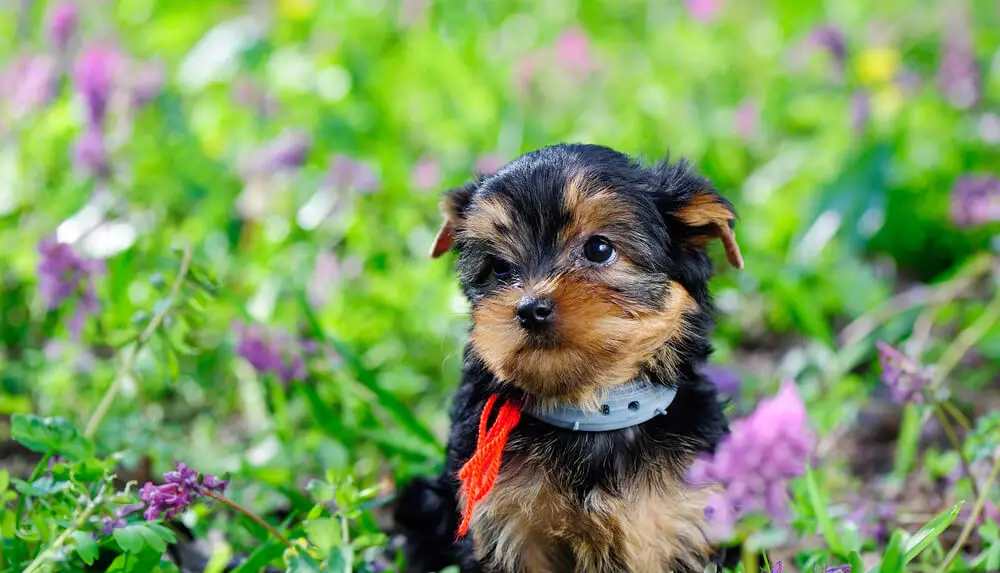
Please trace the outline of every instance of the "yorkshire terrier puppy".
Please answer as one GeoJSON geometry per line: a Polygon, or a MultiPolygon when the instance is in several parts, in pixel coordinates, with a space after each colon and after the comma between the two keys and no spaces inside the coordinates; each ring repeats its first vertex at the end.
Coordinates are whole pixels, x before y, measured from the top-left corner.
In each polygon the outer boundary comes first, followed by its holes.
{"type": "Polygon", "coordinates": [[[684,162],[646,166],[624,154],[601,146],[560,144],[523,155],[495,173],[445,193],[441,204],[444,220],[430,255],[457,251],[461,287],[471,304],[472,327],[463,362],[463,379],[452,406],[450,438],[443,472],[432,479],[417,478],[401,491],[394,520],[406,539],[405,553],[410,571],[431,572],[457,563],[463,573],[570,572],[607,573],[700,572],[715,558],[704,513],[708,491],[685,484],[685,473],[698,452],[711,452],[729,428],[714,385],[698,373],[711,351],[712,308],[707,286],[713,267],[706,249],[713,239],[721,239],[728,260],[736,269],[744,266],[732,228],[736,217],[732,205],[684,162]]]}

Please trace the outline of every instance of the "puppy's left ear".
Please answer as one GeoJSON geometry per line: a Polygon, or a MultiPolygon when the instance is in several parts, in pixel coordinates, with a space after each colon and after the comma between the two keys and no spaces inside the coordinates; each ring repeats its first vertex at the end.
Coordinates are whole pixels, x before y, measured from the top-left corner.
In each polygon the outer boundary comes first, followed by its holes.
{"type": "Polygon", "coordinates": [[[453,247],[456,234],[472,199],[474,193],[478,187],[478,183],[470,182],[465,185],[448,190],[443,195],[439,204],[442,215],[444,219],[434,240],[429,254],[431,258],[438,258],[453,247]]]}
{"type": "Polygon", "coordinates": [[[703,249],[714,239],[720,239],[723,244],[728,262],[736,269],[743,270],[744,263],[733,229],[737,217],[733,205],[717,191],[707,179],[694,173],[689,164],[684,160],[672,165],[665,161],[658,170],[658,187],[654,199],[660,212],[671,231],[672,237],[703,249]]]}

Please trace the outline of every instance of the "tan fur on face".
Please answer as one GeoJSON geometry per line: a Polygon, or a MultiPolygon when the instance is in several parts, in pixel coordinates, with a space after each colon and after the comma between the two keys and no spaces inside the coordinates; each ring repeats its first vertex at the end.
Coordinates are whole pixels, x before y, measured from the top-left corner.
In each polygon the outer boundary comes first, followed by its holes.
{"type": "Polygon", "coordinates": [[[520,247],[511,233],[513,223],[508,207],[495,197],[478,200],[470,210],[458,233],[462,238],[474,238],[486,241],[492,245],[497,250],[496,254],[509,261],[517,260],[520,247]]]}
{"type": "Polygon", "coordinates": [[[571,222],[560,231],[559,242],[565,247],[571,247],[574,240],[581,242],[593,235],[617,226],[628,226],[632,218],[630,207],[606,188],[590,192],[584,177],[579,176],[570,180],[565,189],[563,201],[568,212],[572,214],[571,222]]]}
{"type": "Polygon", "coordinates": [[[661,309],[655,310],[632,306],[612,289],[571,276],[562,277],[525,288],[507,288],[479,302],[474,309],[471,342],[488,366],[500,379],[515,384],[538,398],[559,400],[597,408],[599,404],[598,392],[625,382],[637,374],[640,366],[648,365],[672,368],[674,364],[665,346],[681,337],[686,328],[685,313],[696,309],[696,304],[687,291],[676,282],[671,283],[661,309]],[[525,292],[552,296],[554,303],[554,342],[544,347],[533,347],[526,332],[519,326],[515,313],[517,302],[525,292]]]}
{"type": "Polygon", "coordinates": [[[542,460],[527,458],[503,470],[494,489],[473,515],[472,533],[478,555],[499,570],[506,572],[553,573],[557,572],[554,551],[563,546],[574,555],[578,573],[600,573],[619,570],[623,560],[627,570],[638,573],[666,571],[683,565],[700,571],[711,549],[704,512],[710,490],[686,486],[676,475],[676,470],[651,464],[617,496],[597,489],[582,503],[566,494],[550,480],[542,460]],[[612,563],[611,556],[618,556],[620,561],[612,563]]]}

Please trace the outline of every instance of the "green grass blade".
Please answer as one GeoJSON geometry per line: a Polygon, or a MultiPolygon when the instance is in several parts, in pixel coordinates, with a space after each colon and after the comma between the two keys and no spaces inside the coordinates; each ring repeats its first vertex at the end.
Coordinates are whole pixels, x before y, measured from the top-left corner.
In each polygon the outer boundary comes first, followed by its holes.
{"type": "Polygon", "coordinates": [[[836,530],[835,525],[828,511],[827,499],[817,483],[815,475],[812,470],[812,468],[807,466],[805,477],[807,486],[809,501],[820,528],[820,531],[829,547],[833,553],[839,556],[844,556],[843,544],[836,530]]]}
{"type": "Polygon", "coordinates": [[[954,506],[949,510],[944,511],[932,519],[912,536],[908,539],[903,548],[904,553],[903,560],[904,565],[911,561],[939,537],[950,525],[957,517],[961,509],[965,502],[961,501],[954,506]]]}

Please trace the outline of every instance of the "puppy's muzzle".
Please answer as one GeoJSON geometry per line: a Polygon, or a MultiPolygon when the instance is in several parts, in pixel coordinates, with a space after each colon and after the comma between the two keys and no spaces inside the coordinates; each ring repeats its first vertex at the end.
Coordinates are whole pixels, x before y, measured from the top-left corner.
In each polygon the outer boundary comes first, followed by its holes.
{"type": "Polygon", "coordinates": [[[550,327],[554,320],[554,303],[550,296],[542,296],[526,295],[519,300],[516,309],[516,314],[519,324],[528,331],[538,332],[550,327]]]}

